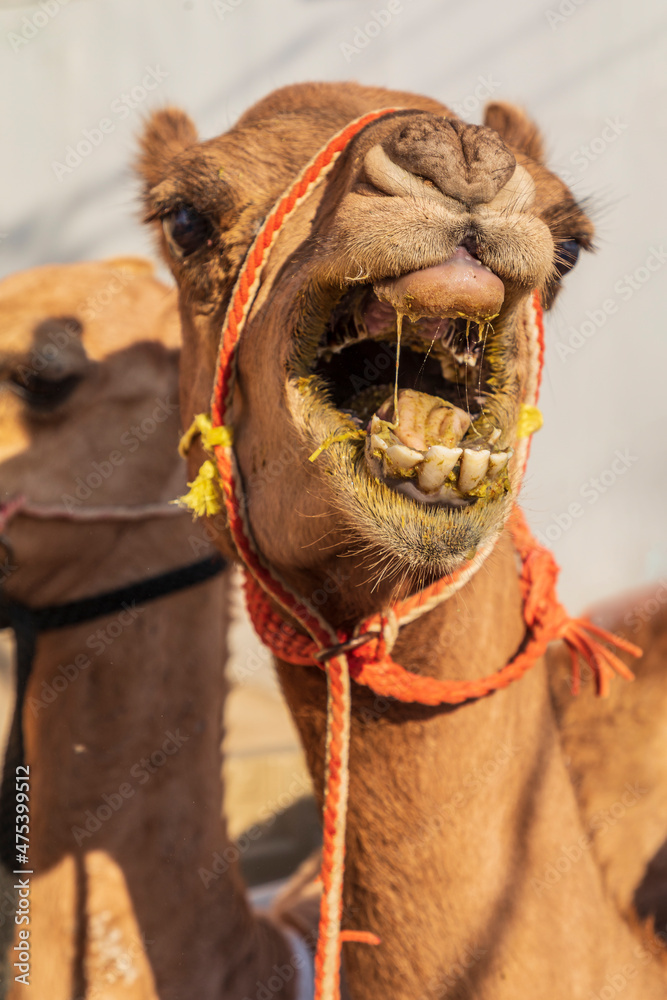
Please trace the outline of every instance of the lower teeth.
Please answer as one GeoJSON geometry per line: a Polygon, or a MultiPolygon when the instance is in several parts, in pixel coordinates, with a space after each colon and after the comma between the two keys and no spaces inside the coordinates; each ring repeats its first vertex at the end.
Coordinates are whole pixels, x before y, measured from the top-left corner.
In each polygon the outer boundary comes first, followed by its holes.
{"type": "Polygon", "coordinates": [[[493,444],[501,437],[501,430],[490,425],[468,430],[470,419],[467,414],[443,400],[410,390],[403,390],[392,405],[388,399],[372,418],[366,441],[366,454],[373,472],[399,483],[413,482],[412,490],[434,499],[451,497],[494,497],[503,493],[507,486],[505,472],[510,455],[508,451],[492,452],[493,444]],[[464,447],[469,436],[475,441],[476,447],[464,447]]]}
{"type": "Polygon", "coordinates": [[[486,450],[478,450],[432,446],[424,453],[400,444],[389,446],[376,435],[368,435],[366,456],[371,460],[372,469],[381,468],[384,478],[417,481],[420,491],[426,494],[437,493],[444,488],[453,489],[461,496],[473,496],[500,495],[507,489],[502,474],[506,470],[511,452],[499,452],[492,455],[486,450]]]}
{"type": "Polygon", "coordinates": [[[443,485],[446,478],[456,465],[462,454],[462,448],[449,448],[442,446],[432,446],[427,452],[417,474],[420,488],[427,492],[439,489],[443,485]]]}

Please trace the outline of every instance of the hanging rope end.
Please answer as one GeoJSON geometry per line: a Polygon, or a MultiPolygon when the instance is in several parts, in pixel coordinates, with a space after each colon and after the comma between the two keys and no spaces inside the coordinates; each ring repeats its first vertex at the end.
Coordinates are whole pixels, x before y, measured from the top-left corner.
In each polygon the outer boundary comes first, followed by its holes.
{"type": "Polygon", "coordinates": [[[595,677],[597,696],[603,698],[608,697],[610,690],[610,680],[615,674],[627,681],[634,681],[635,675],[614,650],[618,650],[636,658],[643,656],[641,648],[625,639],[597,626],[587,618],[566,620],[560,635],[567,647],[570,654],[572,666],[572,676],[571,689],[573,696],[580,692],[580,676],[579,661],[583,660],[591,669],[595,677]]]}
{"type": "Polygon", "coordinates": [[[192,510],[195,518],[216,515],[222,511],[222,501],[220,491],[220,483],[217,468],[210,459],[203,463],[195,480],[187,484],[190,489],[187,493],[173,502],[192,510]]]}

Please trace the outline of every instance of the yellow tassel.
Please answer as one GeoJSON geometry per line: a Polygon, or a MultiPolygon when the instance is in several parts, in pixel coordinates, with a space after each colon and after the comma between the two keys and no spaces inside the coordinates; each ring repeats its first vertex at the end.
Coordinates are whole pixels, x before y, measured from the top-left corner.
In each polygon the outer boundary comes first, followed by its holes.
{"type": "Polygon", "coordinates": [[[210,516],[217,514],[222,510],[219,475],[215,465],[212,461],[208,460],[203,463],[195,480],[187,484],[190,488],[189,492],[173,502],[189,508],[194,512],[195,517],[210,516]]]}
{"type": "Polygon", "coordinates": [[[543,416],[538,407],[528,404],[522,404],[520,408],[519,417],[517,425],[517,438],[524,438],[528,437],[540,429],[543,424],[543,416]]]}
{"type": "Polygon", "coordinates": [[[180,456],[185,457],[195,437],[200,434],[202,441],[202,445],[206,451],[211,452],[216,445],[231,446],[233,442],[233,431],[231,427],[226,425],[213,428],[210,416],[204,413],[200,413],[195,416],[189,428],[181,437],[178,448],[180,456]]]}
{"type": "Polygon", "coordinates": [[[355,430],[337,434],[330,434],[325,440],[309,457],[309,461],[313,462],[326,450],[333,444],[351,439],[366,438],[366,432],[362,430],[355,430]]]}

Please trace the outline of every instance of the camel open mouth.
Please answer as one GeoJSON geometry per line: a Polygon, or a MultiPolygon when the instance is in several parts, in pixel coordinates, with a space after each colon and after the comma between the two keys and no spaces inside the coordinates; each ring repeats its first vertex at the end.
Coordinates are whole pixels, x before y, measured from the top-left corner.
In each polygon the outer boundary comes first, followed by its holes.
{"type": "Polygon", "coordinates": [[[498,499],[510,490],[508,467],[515,435],[515,417],[502,392],[504,355],[498,330],[505,289],[499,278],[461,246],[446,263],[385,281],[355,286],[346,291],[333,310],[318,345],[313,371],[328,403],[353,424],[363,442],[366,468],[373,478],[421,503],[458,507],[498,499]]]}

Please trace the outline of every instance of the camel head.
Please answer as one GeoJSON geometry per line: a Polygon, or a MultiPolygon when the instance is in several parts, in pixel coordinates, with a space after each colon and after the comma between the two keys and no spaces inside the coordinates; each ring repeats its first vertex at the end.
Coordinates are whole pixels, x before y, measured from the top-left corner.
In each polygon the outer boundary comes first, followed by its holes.
{"type": "MultiPolygon", "coordinates": [[[[438,103],[415,95],[344,84],[302,84],[277,91],[248,111],[230,131],[213,140],[199,141],[188,117],[172,108],[155,114],[145,129],[140,162],[147,212],[179,286],[184,338],[181,399],[184,425],[209,406],[221,324],[240,265],[264,217],[300,171],[339,129],[368,111],[381,108],[401,109],[366,126],[347,147],[324,182],[300,204],[274,242],[237,351],[232,423],[250,525],[262,554],[304,594],[342,572],[349,584],[330,598],[326,615],[350,617],[455,569],[501,528],[517,490],[521,471],[515,455],[521,407],[536,364],[529,348],[528,316],[535,291],[548,308],[581,249],[591,246],[592,225],[565,185],[545,167],[539,134],[523,112],[505,103],[488,106],[484,126],[467,125],[438,103]],[[327,445],[315,462],[308,459],[322,443],[327,445]]],[[[193,474],[204,456],[196,449],[191,458],[193,474]]]]}
{"type": "MultiPolygon", "coordinates": [[[[9,502],[22,495],[30,503],[76,514],[88,506],[100,508],[167,501],[182,491],[183,471],[175,449],[178,438],[178,359],[180,336],[173,292],[155,278],[150,263],[132,257],[99,262],[41,267],[8,277],[0,286],[0,526],[9,502]]],[[[71,564],[72,546],[78,550],[86,528],[73,523],[78,539],[74,542],[67,519],[47,520],[23,518],[19,515],[0,531],[19,570],[0,582],[11,596],[35,603],[35,586],[45,578],[61,578],[71,564]]],[[[116,524],[108,529],[108,544],[114,547],[124,529],[116,524]]],[[[99,561],[104,553],[91,545],[90,558],[99,561]]],[[[86,562],[85,551],[76,566],[86,562]]]]}

